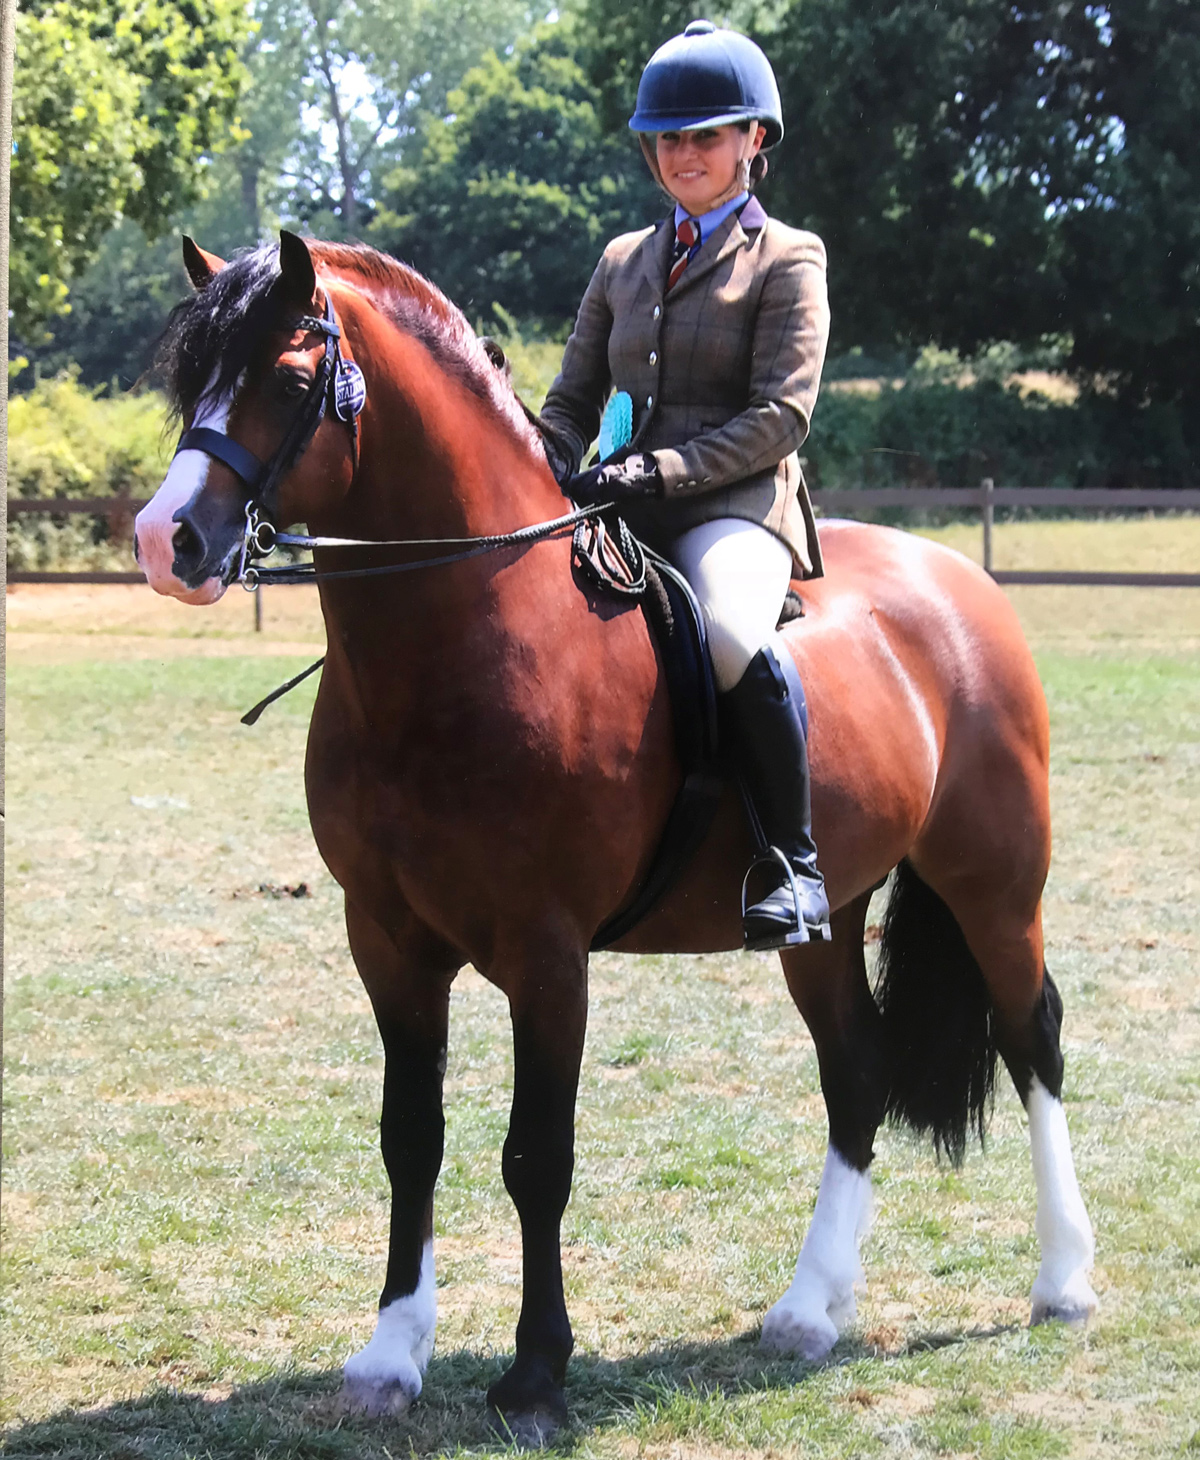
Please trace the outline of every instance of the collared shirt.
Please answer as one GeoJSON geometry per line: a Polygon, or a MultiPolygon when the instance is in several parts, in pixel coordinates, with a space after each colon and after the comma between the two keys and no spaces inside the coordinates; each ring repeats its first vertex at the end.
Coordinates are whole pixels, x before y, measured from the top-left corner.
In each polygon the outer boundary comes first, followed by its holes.
{"type": "MultiPolygon", "coordinates": [[[[747,189],[735,197],[693,220],[699,225],[700,235],[696,248],[700,247],[731,213],[744,206],[751,196],[747,189]]],[[[683,220],[691,216],[678,202],[675,209],[674,220],[676,230],[683,220]]]]}

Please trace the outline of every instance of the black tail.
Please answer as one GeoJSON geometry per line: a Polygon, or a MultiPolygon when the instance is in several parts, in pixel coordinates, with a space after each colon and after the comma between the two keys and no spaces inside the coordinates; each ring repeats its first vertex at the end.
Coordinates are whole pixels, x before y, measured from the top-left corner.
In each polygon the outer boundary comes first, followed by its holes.
{"type": "Polygon", "coordinates": [[[896,869],[883,924],[875,997],[883,1017],[884,1037],[891,1068],[891,1085],[885,1108],[886,1119],[931,1136],[936,1150],[960,1166],[972,1128],[983,1143],[992,1101],[997,1051],[989,996],[981,972],[948,905],[904,861],[896,869]]]}

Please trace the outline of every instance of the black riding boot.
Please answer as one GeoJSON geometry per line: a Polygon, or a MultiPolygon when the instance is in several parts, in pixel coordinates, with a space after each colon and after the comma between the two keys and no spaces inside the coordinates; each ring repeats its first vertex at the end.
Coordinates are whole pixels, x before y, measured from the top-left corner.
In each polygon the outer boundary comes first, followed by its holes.
{"type": "Polygon", "coordinates": [[[766,849],[747,875],[747,882],[767,887],[767,894],[747,908],[745,901],[747,886],[742,889],[745,948],[768,949],[830,938],[828,903],[811,832],[811,810],[806,736],[807,712],[802,684],[790,654],[778,655],[768,643],[753,659],[739,683],[721,697],[732,738],[737,767],[766,849]]]}

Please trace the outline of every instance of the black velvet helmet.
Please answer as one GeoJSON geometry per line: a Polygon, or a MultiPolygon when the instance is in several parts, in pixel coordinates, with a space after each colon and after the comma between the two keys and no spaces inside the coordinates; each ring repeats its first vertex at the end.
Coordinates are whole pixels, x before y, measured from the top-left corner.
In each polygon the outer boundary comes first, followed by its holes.
{"type": "Polygon", "coordinates": [[[764,150],[778,144],[784,132],[779,90],[770,62],[754,41],[732,30],[718,29],[708,20],[694,20],[682,33],[663,44],[647,62],[639,86],[635,113],[627,125],[637,133],[677,131],[758,119],[766,128],[764,150]]]}

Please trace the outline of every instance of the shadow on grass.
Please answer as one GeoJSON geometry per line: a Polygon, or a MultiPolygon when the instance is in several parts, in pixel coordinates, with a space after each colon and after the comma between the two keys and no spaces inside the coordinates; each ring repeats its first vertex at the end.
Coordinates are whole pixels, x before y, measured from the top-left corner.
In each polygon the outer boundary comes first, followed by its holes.
{"type": "MultiPolygon", "coordinates": [[[[168,1388],[91,1410],[63,1410],[44,1419],[13,1424],[2,1437],[6,1460],[53,1456],[58,1460],[252,1460],[346,1460],[350,1457],[425,1457],[506,1452],[487,1424],[485,1391],[504,1369],[508,1357],[460,1350],[431,1360],[421,1400],[404,1416],[376,1418],[344,1413],[339,1398],[341,1372],[285,1373],[217,1395],[168,1388]]],[[[570,1363],[567,1385],[572,1418],[551,1449],[568,1455],[585,1436],[616,1427],[635,1431],[650,1424],[676,1421],[685,1430],[743,1395],[769,1392],[803,1403],[807,1381],[825,1367],[881,1358],[878,1350],[849,1337],[821,1364],[765,1357],[757,1348],[757,1330],[718,1344],[673,1346],[615,1360],[579,1354],[570,1363]]],[[[979,1330],[922,1334],[901,1352],[918,1353],[991,1338],[1014,1330],[1011,1325],[979,1330]]]]}

